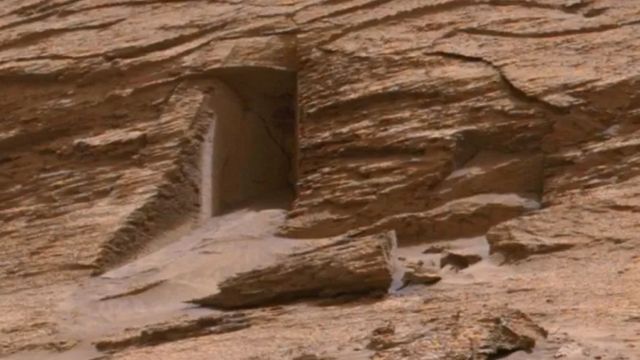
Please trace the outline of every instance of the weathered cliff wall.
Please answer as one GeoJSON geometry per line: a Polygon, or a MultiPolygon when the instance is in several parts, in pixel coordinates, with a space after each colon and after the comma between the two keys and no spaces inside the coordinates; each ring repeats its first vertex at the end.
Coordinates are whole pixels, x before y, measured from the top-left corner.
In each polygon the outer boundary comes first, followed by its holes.
{"type": "MultiPolygon", "coordinates": [[[[212,180],[212,196],[223,193],[226,199],[211,206],[212,213],[233,207],[256,194],[284,187],[295,189],[295,200],[280,233],[293,238],[313,238],[396,230],[401,246],[487,234],[492,253],[502,253],[509,262],[566,250],[613,254],[623,247],[632,253],[637,245],[640,161],[640,2],[613,0],[386,0],[310,1],[7,0],[0,4],[0,314],[0,354],[31,348],[65,346],[55,342],[58,326],[46,310],[64,295],[56,286],[66,286],[136,257],[150,240],[166,231],[194,223],[202,206],[202,145],[216,118],[243,119],[244,128],[229,122],[225,137],[213,145],[245,151],[223,171],[220,157],[211,170],[234,175],[212,180]],[[218,101],[232,98],[237,102],[227,117],[218,101]]],[[[624,305],[637,290],[625,287],[611,302],[624,305]]],[[[560,289],[576,280],[568,275],[556,284],[560,289]]],[[[593,317],[608,315],[604,299],[593,317]]],[[[611,263],[634,263],[630,253],[611,263]]],[[[571,296],[586,296],[587,288],[579,288],[571,296]]],[[[625,317],[621,309],[612,322],[625,317]]]]}

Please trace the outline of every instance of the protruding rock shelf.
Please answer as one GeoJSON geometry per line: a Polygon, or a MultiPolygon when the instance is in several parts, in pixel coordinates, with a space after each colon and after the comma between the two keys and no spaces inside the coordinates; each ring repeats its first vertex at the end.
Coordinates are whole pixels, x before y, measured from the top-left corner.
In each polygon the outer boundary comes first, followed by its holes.
{"type": "Polygon", "coordinates": [[[220,283],[218,293],[192,302],[201,305],[224,309],[245,308],[293,301],[298,299],[318,297],[329,297],[348,294],[364,294],[376,292],[386,292],[392,283],[392,268],[391,253],[395,245],[395,232],[390,232],[359,238],[345,237],[331,243],[289,255],[280,262],[268,267],[238,274],[220,283]]]}

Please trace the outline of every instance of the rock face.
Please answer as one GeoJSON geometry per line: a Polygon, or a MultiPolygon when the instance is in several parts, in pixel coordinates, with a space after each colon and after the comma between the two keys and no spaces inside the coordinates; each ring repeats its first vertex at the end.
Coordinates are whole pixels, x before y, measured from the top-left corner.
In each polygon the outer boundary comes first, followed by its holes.
{"type": "MultiPolygon", "coordinates": [[[[121,265],[143,268],[145,255],[171,244],[214,216],[265,208],[254,201],[257,196],[285,193],[279,200],[293,198],[275,236],[251,239],[278,242],[283,237],[324,244],[327,238],[365,238],[340,245],[323,257],[319,252],[291,255],[282,265],[247,272],[224,283],[230,289],[257,289],[255,305],[267,300],[262,281],[285,285],[284,279],[306,279],[321,262],[329,270],[362,269],[344,282],[295,282],[279,289],[291,298],[337,288],[346,293],[390,282],[381,261],[363,265],[370,235],[395,231],[402,250],[418,260],[432,261],[423,243],[448,243],[443,249],[463,238],[480,238],[490,257],[429,287],[410,287],[373,304],[308,310],[304,305],[288,305],[289,315],[270,315],[268,323],[231,333],[211,334],[201,327],[153,347],[119,348],[113,359],[209,359],[212,352],[229,359],[317,357],[322,358],[417,358],[428,351],[445,356],[480,357],[465,334],[447,332],[451,324],[441,318],[429,330],[460,341],[400,344],[394,353],[367,350],[363,341],[378,324],[373,315],[387,314],[398,325],[412,316],[410,310],[452,314],[466,307],[475,315],[485,306],[510,303],[556,333],[535,348],[551,359],[563,345],[577,344],[595,357],[629,359],[640,358],[639,286],[640,132],[640,2],[633,0],[262,0],[231,1],[189,0],[7,0],[0,2],[0,342],[0,357],[55,358],[56,352],[77,350],[101,337],[89,330],[75,331],[83,313],[95,313],[95,323],[109,323],[117,307],[174,316],[190,312],[180,303],[162,303],[168,289],[206,297],[212,289],[195,287],[199,273],[163,272],[163,264],[147,269],[157,287],[109,273],[121,265]],[[73,302],[87,282],[98,279],[130,291],[127,296],[107,298],[94,309],[89,301],[73,302]],[[148,297],[158,302],[146,309],[148,297]],[[336,255],[335,268],[327,257],[336,255]]],[[[180,263],[211,261],[211,277],[224,270],[214,257],[179,248],[180,263]]],[[[210,228],[210,241],[231,242],[237,239],[228,228],[259,226],[230,221],[224,233],[210,228]]],[[[127,323],[135,331],[155,324],[127,323]]],[[[516,339],[506,349],[528,348],[516,339]]]]}
{"type": "Polygon", "coordinates": [[[630,245],[635,243],[638,226],[636,217],[640,209],[640,184],[639,179],[632,179],[620,185],[612,185],[602,186],[596,189],[587,189],[567,196],[562,205],[553,206],[532,215],[507,222],[493,228],[487,235],[493,253],[503,253],[509,260],[519,260],[532,255],[548,253],[601,242],[620,245],[625,244],[630,245]]]}
{"type": "Polygon", "coordinates": [[[392,252],[396,245],[395,233],[391,232],[362,238],[345,238],[322,246],[291,254],[280,262],[272,266],[239,274],[219,283],[219,293],[192,301],[197,304],[225,309],[252,307],[315,297],[328,297],[353,294],[363,294],[375,292],[386,293],[391,284],[393,271],[392,252]]]}
{"type": "Polygon", "coordinates": [[[242,330],[251,326],[251,319],[249,319],[241,313],[234,313],[218,316],[212,316],[204,317],[193,320],[184,320],[173,323],[157,324],[136,332],[125,333],[113,338],[102,339],[94,344],[98,350],[106,352],[115,352],[128,347],[137,346],[151,346],[187,338],[218,334],[242,330]]]}

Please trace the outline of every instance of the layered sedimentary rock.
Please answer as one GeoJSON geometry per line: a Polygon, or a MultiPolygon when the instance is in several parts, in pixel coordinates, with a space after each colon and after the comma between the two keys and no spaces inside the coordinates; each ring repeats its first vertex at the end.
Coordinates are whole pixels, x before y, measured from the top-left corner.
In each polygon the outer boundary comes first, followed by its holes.
{"type": "Polygon", "coordinates": [[[242,330],[251,326],[251,320],[241,313],[232,313],[219,316],[211,316],[194,319],[178,321],[174,323],[156,324],[150,326],[140,331],[131,331],[128,333],[120,334],[116,337],[112,338],[102,339],[94,345],[99,350],[109,352],[115,352],[130,347],[152,346],[178,340],[209,335],[214,334],[218,334],[242,330]]]}
{"type": "MultiPolygon", "coordinates": [[[[487,303],[514,303],[557,331],[553,346],[575,346],[592,355],[637,357],[638,320],[637,221],[640,132],[640,4],[631,0],[393,0],[304,1],[8,0],[0,4],[0,309],[0,356],[25,351],[67,350],[80,341],[64,331],[67,317],[56,310],[78,283],[151,251],[145,246],[170,230],[197,223],[205,208],[205,217],[233,209],[255,195],[286,187],[297,194],[280,235],[305,239],[396,230],[400,244],[410,245],[486,235],[492,253],[509,264],[457,287],[446,281],[377,306],[403,318],[403,302],[436,301],[431,310],[455,313],[459,307],[480,307],[487,303]],[[210,142],[212,124],[231,118],[224,140],[210,142]],[[215,152],[212,163],[205,167],[203,152],[215,152]],[[227,162],[221,147],[238,155],[227,162]]],[[[321,337],[297,317],[305,311],[294,307],[290,318],[274,320],[274,328],[249,330],[258,336],[254,350],[227,358],[294,356],[268,346],[265,334],[281,331],[280,348],[303,348],[306,341],[284,330],[292,324],[308,337],[321,337]]],[[[294,355],[333,356],[359,340],[344,336],[353,325],[370,326],[366,305],[357,311],[334,309],[314,312],[317,320],[345,317],[331,343],[320,342],[294,355]]],[[[123,358],[195,359],[194,349],[217,348],[209,335],[115,356],[123,358]]],[[[231,333],[219,336],[235,345],[239,340],[231,333]]],[[[473,265],[459,276],[472,276],[473,265]]],[[[567,353],[556,349],[548,356],[567,353]]]]}
{"type": "Polygon", "coordinates": [[[334,297],[341,295],[376,293],[386,293],[391,285],[393,272],[393,251],[396,246],[395,234],[391,232],[359,238],[346,238],[300,252],[293,253],[275,265],[238,274],[219,283],[219,293],[192,301],[198,304],[217,308],[228,309],[269,305],[307,298],[334,297]]]}
{"type": "Polygon", "coordinates": [[[586,246],[602,243],[607,243],[624,246],[633,246],[637,239],[637,215],[640,210],[640,184],[637,178],[624,182],[624,186],[609,185],[600,187],[596,190],[583,190],[567,196],[564,204],[547,208],[533,215],[506,222],[492,229],[487,235],[492,252],[504,254],[508,260],[518,260],[534,255],[569,249],[576,246],[586,246]]]}
{"type": "Polygon", "coordinates": [[[423,243],[436,240],[453,239],[483,235],[493,226],[524,214],[528,211],[537,209],[538,205],[535,200],[523,198],[517,195],[487,194],[482,194],[451,201],[440,207],[428,211],[416,213],[405,213],[388,217],[368,226],[351,231],[355,234],[361,234],[374,233],[386,229],[397,229],[398,236],[402,240],[402,244],[423,243]]]}

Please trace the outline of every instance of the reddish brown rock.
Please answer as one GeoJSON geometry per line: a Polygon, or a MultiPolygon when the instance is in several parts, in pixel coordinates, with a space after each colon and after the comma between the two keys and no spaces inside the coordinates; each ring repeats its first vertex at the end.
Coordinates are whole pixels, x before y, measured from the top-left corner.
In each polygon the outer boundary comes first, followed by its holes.
{"type": "Polygon", "coordinates": [[[458,270],[464,269],[482,260],[481,256],[476,254],[472,254],[458,253],[449,251],[444,253],[440,260],[440,267],[450,266],[458,270]]]}
{"type": "Polygon", "coordinates": [[[437,359],[450,360],[467,358],[480,359],[494,359],[499,356],[504,356],[519,351],[530,352],[535,346],[537,341],[544,340],[548,333],[521,311],[505,308],[495,308],[476,313],[467,311],[460,311],[455,315],[444,321],[449,327],[438,334],[433,334],[415,329],[405,329],[399,330],[391,324],[387,324],[383,327],[375,329],[372,333],[368,347],[376,351],[375,359],[396,359],[400,357],[408,359],[437,359]],[[467,348],[460,345],[467,341],[467,348]]]}
{"type": "Polygon", "coordinates": [[[247,328],[251,326],[251,320],[242,313],[230,313],[230,314],[207,316],[195,319],[185,320],[151,325],[141,330],[134,330],[108,338],[101,339],[94,344],[98,350],[112,353],[130,347],[135,347],[152,346],[168,342],[181,340],[187,338],[238,331],[247,328]]]}
{"type": "Polygon", "coordinates": [[[251,307],[287,302],[308,298],[327,297],[351,294],[365,294],[375,292],[386,293],[391,285],[392,275],[392,251],[395,246],[395,236],[393,232],[360,238],[347,237],[325,245],[289,255],[280,262],[271,266],[236,275],[219,283],[219,293],[192,301],[193,303],[216,308],[227,309],[251,307]]]}
{"type": "MultiPolygon", "coordinates": [[[[637,88],[640,75],[640,2],[623,0],[431,1],[404,0],[278,1],[4,0],[0,5],[0,306],[0,357],[29,350],[22,358],[54,358],[74,344],[90,344],[93,327],[131,321],[129,312],[152,313],[156,309],[175,309],[179,305],[162,303],[164,285],[148,289],[131,285],[128,278],[107,278],[131,295],[106,300],[94,308],[89,294],[78,295],[78,284],[126,262],[136,269],[142,256],[176,240],[175,229],[187,229],[216,212],[200,213],[203,204],[213,203],[207,178],[220,186],[215,208],[221,212],[245,205],[250,196],[272,192],[281,185],[297,195],[285,222],[280,221],[282,234],[313,239],[355,231],[398,231],[399,239],[419,242],[487,234],[492,252],[505,254],[510,264],[465,272],[465,286],[447,285],[446,294],[434,294],[434,287],[416,290],[419,305],[407,297],[390,298],[381,303],[312,310],[292,307],[290,317],[238,333],[195,337],[116,353],[114,359],[207,360],[211,353],[233,360],[306,356],[353,358],[367,336],[384,313],[393,319],[398,334],[417,312],[455,314],[462,306],[473,311],[492,303],[517,303],[550,328],[568,332],[555,340],[581,344],[594,357],[638,358],[638,328],[633,320],[640,276],[637,261],[640,95],[637,88]],[[229,130],[214,155],[206,147],[212,123],[222,115],[214,100],[226,87],[234,96],[217,98],[233,108],[229,130]],[[540,200],[543,209],[476,199],[494,195],[540,200]],[[220,161],[208,168],[200,162],[203,150],[220,161]],[[77,312],[96,313],[86,324],[77,312]],[[69,293],[84,300],[69,303],[69,293]],[[160,303],[138,301],[146,296],[160,303]]],[[[436,358],[477,356],[471,334],[455,334],[455,341],[435,339],[412,350],[408,343],[378,357],[422,359],[430,352],[436,358]],[[436,343],[444,344],[449,353],[438,353],[436,343]]],[[[212,290],[194,289],[194,278],[214,276],[220,268],[215,258],[209,258],[212,271],[165,273],[166,263],[139,275],[181,284],[198,295],[212,290]]],[[[423,317],[415,327],[440,335],[461,327],[423,317]]],[[[237,224],[225,217],[223,227],[252,227],[253,222],[237,224]]],[[[215,233],[211,241],[232,241],[233,236],[215,233]]],[[[179,249],[185,263],[193,255],[187,247],[179,249]]],[[[551,358],[557,351],[541,348],[542,358],[551,358]]]]}
{"type": "Polygon", "coordinates": [[[410,269],[404,273],[402,278],[403,286],[414,285],[431,285],[436,283],[440,281],[442,277],[437,274],[430,272],[422,270],[416,269],[410,269]]]}
{"type": "Polygon", "coordinates": [[[393,229],[397,233],[399,244],[404,245],[442,240],[476,236],[485,234],[488,229],[495,225],[533,210],[537,209],[538,205],[536,201],[513,194],[483,194],[453,201],[432,210],[418,213],[409,213],[391,216],[372,225],[350,232],[355,235],[374,233],[388,229],[393,229]]]}
{"type": "Polygon", "coordinates": [[[509,221],[492,228],[487,235],[491,253],[502,253],[508,261],[520,260],[530,256],[555,252],[599,243],[622,244],[635,242],[636,232],[640,228],[635,217],[640,210],[640,179],[636,178],[619,184],[604,186],[597,189],[579,191],[565,195],[564,204],[552,206],[534,214],[509,221]]]}

